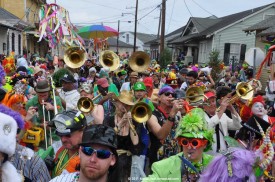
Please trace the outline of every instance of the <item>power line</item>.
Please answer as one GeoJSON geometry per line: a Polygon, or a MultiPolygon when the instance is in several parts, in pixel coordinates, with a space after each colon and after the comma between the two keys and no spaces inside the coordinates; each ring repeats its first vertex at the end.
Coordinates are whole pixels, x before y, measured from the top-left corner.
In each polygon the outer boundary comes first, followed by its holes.
{"type": "MultiPolygon", "coordinates": [[[[194,17],[191,12],[189,8],[186,3],[186,0],[184,0],[185,5],[188,11],[192,18],[193,17],[194,17]]],[[[195,19],[193,19],[194,21],[202,27],[206,29],[208,27],[206,27],[201,24],[195,19]]]]}
{"type": "Polygon", "coordinates": [[[215,16],[215,15],[208,11],[196,2],[197,1],[192,0],[193,2],[203,10],[213,16],[215,16]]]}
{"type": "Polygon", "coordinates": [[[166,34],[169,30],[171,21],[174,9],[175,1],[176,0],[173,1],[172,12],[171,13],[169,22],[168,27],[166,31],[166,34]]]}
{"type": "MultiPolygon", "coordinates": [[[[152,10],[137,20],[141,20],[142,19],[151,13],[162,5],[162,3],[159,4],[152,10]]],[[[167,1],[168,0],[166,0],[166,1],[167,1]]]]}

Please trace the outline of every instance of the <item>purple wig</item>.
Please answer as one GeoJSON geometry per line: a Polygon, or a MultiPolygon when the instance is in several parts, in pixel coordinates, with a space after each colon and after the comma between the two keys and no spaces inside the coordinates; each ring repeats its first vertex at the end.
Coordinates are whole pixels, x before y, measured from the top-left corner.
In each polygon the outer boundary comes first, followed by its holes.
{"type": "Polygon", "coordinates": [[[240,182],[245,181],[256,182],[256,178],[254,174],[253,167],[257,157],[261,157],[262,156],[258,156],[255,152],[243,149],[237,148],[230,148],[231,154],[230,153],[231,157],[232,172],[232,176],[230,177],[228,173],[227,156],[223,155],[219,155],[214,158],[214,159],[204,171],[200,177],[200,182],[210,181],[213,182],[240,182]]]}
{"type": "Polygon", "coordinates": [[[2,85],[2,80],[5,78],[6,74],[1,64],[0,65],[0,88],[2,85]]]}
{"type": "Polygon", "coordinates": [[[22,129],[24,128],[24,121],[22,117],[19,113],[14,111],[11,109],[1,104],[0,105],[0,112],[10,116],[16,121],[19,128],[22,129]]]}

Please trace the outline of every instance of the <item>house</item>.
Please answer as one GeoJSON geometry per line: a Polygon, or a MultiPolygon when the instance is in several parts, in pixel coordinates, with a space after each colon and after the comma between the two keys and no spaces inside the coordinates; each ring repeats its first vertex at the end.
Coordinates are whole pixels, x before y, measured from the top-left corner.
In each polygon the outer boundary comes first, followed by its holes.
{"type": "Polygon", "coordinates": [[[261,49],[266,51],[266,53],[270,45],[274,44],[273,42],[275,38],[275,15],[270,15],[270,17],[243,30],[245,32],[249,34],[253,34],[256,35],[256,47],[260,47],[261,49]]]}
{"type": "MultiPolygon", "coordinates": [[[[117,52],[117,49],[120,56],[121,55],[131,55],[133,51],[133,48],[134,46],[130,44],[128,44],[119,40],[118,41],[118,45],[117,43],[117,39],[115,38],[109,38],[107,39],[108,45],[108,49],[113,51],[116,52],[117,52]]],[[[135,48],[138,49],[138,47],[135,48]]]]}
{"type": "Polygon", "coordinates": [[[23,46],[22,42],[23,34],[22,28],[23,29],[29,25],[26,22],[20,21],[20,19],[11,13],[2,8],[0,8],[0,54],[8,55],[11,51],[14,51],[16,56],[23,53],[23,46]]]}
{"type": "MultiPolygon", "coordinates": [[[[151,59],[153,59],[158,60],[159,56],[159,52],[160,40],[161,39],[157,38],[155,39],[154,39],[150,41],[145,42],[145,45],[148,47],[150,47],[150,53],[151,59]]],[[[172,40],[175,38],[179,37],[181,33],[185,27],[184,25],[183,27],[181,27],[170,33],[166,35],[165,36],[165,42],[172,40]]],[[[174,54],[173,57],[174,59],[174,54]]],[[[175,59],[176,61],[176,58],[175,59]]]]}
{"type": "Polygon", "coordinates": [[[225,65],[230,65],[234,59],[234,64],[240,64],[245,58],[245,52],[250,48],[255,46],[255,41],[256,39],[254,35],[245,33],[243,30],[259,22],[268,18],[272,15],[275,15],[275,10],[274,3],[245,11],[230,15],[219,18],[214,16],[203,18],[191,17],[185,26],[180,36],[177,37],[167,42],[167,45],[173,49],[173,54],[176,55],[184,52],[186,61],[196,63],[207,63],[209,60],[209,54],[212,50],[216,50],[220,52],[219,58],[224,61],[225,65]]]}
{"type": "MultiPolygon", "coordinates": [[[[11,26],[15,26],[26,23],[27,21],[27,26],[23,27],[25,28],[20,27],[20,29],[22,33],[20,35],[22,40],[21,43],[20,42],[23,51],[19,52],[18,46],[15,45],[14,50],[15,50],[15,54],[25,54],[29,52],[32,53],[38,53],[43,56],[44,56],[47,51],[48,47],[48,43],[44,40],[38,43],[38,38],[35,36],[39,27],[39,12],[41,5],[46,3],[46,0],[13,0],[11,1],[0,1],[0,7],[4,9],[10,13],[11,14],[13,14],[13,17],[10,17],[8,21],[6,21],[4,16],[4,19],[1,18],[0,23],[7,22],[12,22],[15,24],[11,26]]],[[[15,44],[19,43],[17,34],[16,36],[15,34],[14,42],[15,40],[15,44]]],[[[8,52],[12,50],[13,50],[12,45],[12,40],[10,44],[10,46],[8,51],[5,52],[8,52]]],[[[10,29],[10,36],[12,36],[12,29],[10,29]]],[[[2,49],[0,44],[0,53],[2,49]]],[[[12,37],[9,38],[12,39],[12,37]]],[[[1,38],[0,41],[2,40],[1,38]]]]}
{"type": "MultiPolygon", "coordinates": [[[[146,44],[144,43],[153,40],[157,38],[157,36],[152,34],[138,33],[137,31],[136,36],[136,46],[138,47],[138,51],[142,51],[149,52],[150,50],[150,48],[148,44],[146,44]]],[[[133,45],[134,45],[134,32],[126,31],[128,32],[120,32],[119,36],[119,40],[128,44],[133,45]]]]}

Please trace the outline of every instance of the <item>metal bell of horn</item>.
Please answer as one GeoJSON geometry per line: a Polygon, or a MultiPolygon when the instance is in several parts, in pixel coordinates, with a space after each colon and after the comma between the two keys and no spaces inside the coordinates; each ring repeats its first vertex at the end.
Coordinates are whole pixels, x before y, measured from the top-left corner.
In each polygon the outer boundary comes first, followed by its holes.
{"type": "Polygon", "coordinates": [[[118,55],[114,52],[109,50],[105,50],[100,53],[99,61],[102,66],[102,67],[107,68],[111,69],[109,70],[112,71],[117,70],[119,67],[120,63],[120,59],[118,55]]]}
{"type": "Polygon", "coordinates": [[[82,49],[79,47],[69,47],[65,52],[64,57],[64,61],[68,67],[73,68],[78,68],[82,66],[85,62],[87,58],[86,51],[82,49]]]}
{"type": "Polygon", "coordinates": [[[128,63],[132,70],[136,72],[142,72],[147,70],[150,65],[150,58],[148,54],[142,51],[137,51],[132,54],[132,55],[129,59],[129,63],[128,63]]]}

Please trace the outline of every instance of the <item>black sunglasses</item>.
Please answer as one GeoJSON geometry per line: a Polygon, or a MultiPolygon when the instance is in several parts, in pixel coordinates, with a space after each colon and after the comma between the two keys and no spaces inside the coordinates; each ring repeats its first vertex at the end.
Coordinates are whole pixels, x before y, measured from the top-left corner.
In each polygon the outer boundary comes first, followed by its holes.
{"type": "Polygon", "coordinates": [[[170,92],[167,92],[163,93],[163,94],[168,97],[169,95],[173,95],[171,96],[175,98],[176,96],[176,94],[171,92],[170,92]]]}
{"type": "Polygon", "coordinates": [[[84,154],[88,156],[90,156],[94,153],[96,153],[97,158],[102,159],[106,159],[110,157],[113,153],[107,150],[102,149],[96,150],[91,147],[81,146],[81,149],[84,154]]]}

